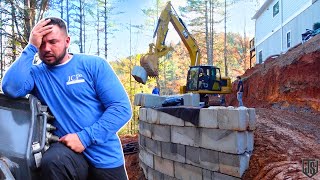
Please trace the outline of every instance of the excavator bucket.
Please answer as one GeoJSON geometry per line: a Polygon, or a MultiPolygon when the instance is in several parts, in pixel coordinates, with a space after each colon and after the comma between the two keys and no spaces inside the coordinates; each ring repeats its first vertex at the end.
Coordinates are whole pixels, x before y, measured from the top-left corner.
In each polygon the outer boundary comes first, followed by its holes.
{"type": "Polygon", "coordinates": [[[142,56],[140,60],[140,65],[144,68],[147,73],[147,75],[151,77],[155,77],[158,76],[158,57],[156,55],[152,54],[147,54],[143,56],[142,56]]]}

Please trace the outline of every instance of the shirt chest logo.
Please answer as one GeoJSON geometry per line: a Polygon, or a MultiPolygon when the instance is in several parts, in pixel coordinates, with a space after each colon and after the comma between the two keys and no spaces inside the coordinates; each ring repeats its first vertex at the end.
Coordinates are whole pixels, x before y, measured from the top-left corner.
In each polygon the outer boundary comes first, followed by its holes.
{"type": "Polygon", "coordinates": [[[78,84],[76,83],[81,83],[85,82],[84,78],[83,78],[82,74],[77,74],[69,76],[68,77],[68,81],[66,83],[67,85],[78,84]]]}

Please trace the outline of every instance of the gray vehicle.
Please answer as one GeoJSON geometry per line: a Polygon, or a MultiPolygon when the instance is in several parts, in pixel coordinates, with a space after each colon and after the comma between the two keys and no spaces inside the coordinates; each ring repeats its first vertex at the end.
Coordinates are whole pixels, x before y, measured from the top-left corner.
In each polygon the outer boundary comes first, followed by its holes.
{"type": "Polygon", "coordinates": [[[54,141],[59,140],[48,131],[55,129],[46,121],[54,118],[48,114],[46,106],[42,105],[36,97],[31,95],[27,98],[13,99],[9,98],[2,94],[0,94],[0,180],[5,179],[29,180],[30,179],[35,180],[40,178],[39,169],[42,155],[48,147],[50,141],[54,141]]]}

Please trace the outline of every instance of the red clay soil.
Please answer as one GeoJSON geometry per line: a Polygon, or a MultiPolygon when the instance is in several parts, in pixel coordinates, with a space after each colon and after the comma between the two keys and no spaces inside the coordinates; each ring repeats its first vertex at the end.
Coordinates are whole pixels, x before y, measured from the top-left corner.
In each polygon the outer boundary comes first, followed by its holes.
{"type": "MultiPolygon", "coordinates": [[[[137,153],[133,154],[125,155],[125,164],[129,180],[145,180],[143,172],[139,165],[139,155],[140,154],[137,153]]],[[[136,142],[138,142],[138,135],[136,134],[134,135],[128,135],[120,136],[120,139],[123,145],[127,143],[136,142]]]]}
{"type": "Polygon", "coordinates": [[[250,163],[249,167],[243,176],[243,179],[248,180],[258,180],[263,179],[270,180],[277,179],[275,180],[292,179],[320,179],[320,172],[311,178],[302,173],[302,159],[308,158],[311,159],[320,159],[320,113],[304,112],[294,112],[286,110],[281,110],[273,108],[268,109],[266,108],[256,108],[257,118],[257,128],[254,133],[254,150],[250,159],[250,163]]]}
{"type": "MultiPolygon", "coordinates": [[[[246,107],[268,107],[273,106],[285,108],[302,108],[320,111],[320,35],[318,35],[309,40],[309,41],[294,48],[276,58],[268,58],[265,63],[257,65],[253,68],[245,72],[242,76],[245,89],[244,88],[243,100],[246,107]]],[[[237,84],[233,84],[233,94],[227,96],[227,104],[236,106],[237,104],[235,89],[237,84]]]]}

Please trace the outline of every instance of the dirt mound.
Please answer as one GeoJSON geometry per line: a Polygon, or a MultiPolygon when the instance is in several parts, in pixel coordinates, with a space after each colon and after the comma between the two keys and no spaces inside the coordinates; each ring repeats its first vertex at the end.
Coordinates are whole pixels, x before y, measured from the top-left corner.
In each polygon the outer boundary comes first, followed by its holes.
{"type": "MultiPolygon", "coordinates": [[[[287,52],[275,58],[270,57],[262,64],[256,65],[255,67],[248,70],[242,76],[245,89],[244,88],[243,100],[246,107],[268,107],[272,106],[282,108],[300,108],[298,109],[304,108],[305,110],[312,109],[320,112],[320,45],[320,36],[319,34],[305,43],[297,46],[291,49],[287,52]]],[[[233,86],[234,93],[227,96],[227,104],[235,106],[237,105],[236,92],[236,83],[233,86]]]]}
{"type": "MultiPolygon", "coordinates": [[[[250,164],[242,179],[247,180],[257,180],[264,179],[268,180],[275,179],[310,179],[302,171],[302,159],[320,159],[320,153],[318,150],[320,147],[320,135],[319,131],[320,127],[320,113],[310,113],[292,112],[284,110],[257,108],[257,128],[254,134],[254,150],[250,160],[250,164]]],[[[320,179],[320,172],[319,172],[311,179],[320,179]]]]}

